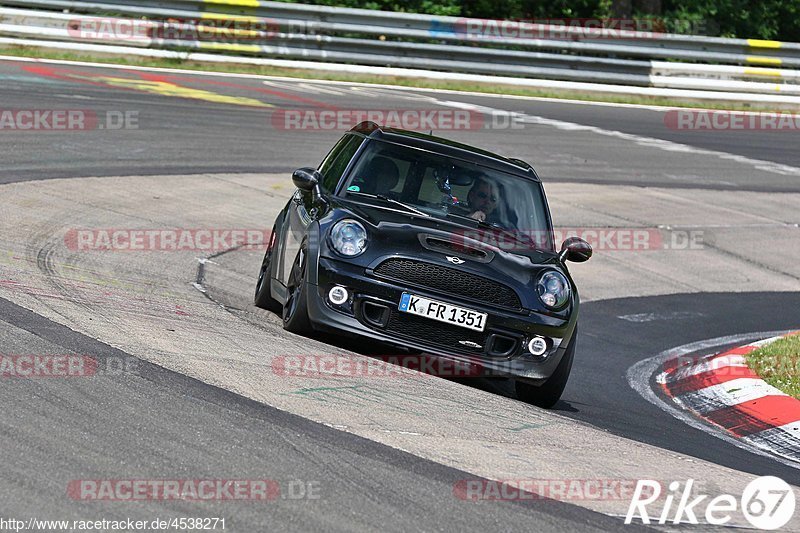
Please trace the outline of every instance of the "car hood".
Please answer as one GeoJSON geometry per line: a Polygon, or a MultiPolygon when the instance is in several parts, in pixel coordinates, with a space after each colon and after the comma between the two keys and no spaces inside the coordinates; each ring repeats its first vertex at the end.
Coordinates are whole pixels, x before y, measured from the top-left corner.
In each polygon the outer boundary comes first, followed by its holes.
{"type": "Polygon", "coordinates": [[[458,220],[417,215],[399,206],[375,206],[359,200],[353,201],[339,199],[331,204],[335,211],[341,212],[339,219],[347,210],[370,225],[385,231],[391,231],[390,228],[400,228],[404,231],[422,231],[429,230],[434,233],[452,236],[456,242],[467,247],[481,247],[501,254],[516,256],[518,261],[525,257],[529,261],[522,261],[524,265],[537,264],[552,264],[558,254],[552,251],[537,249],[531,244],[526,243],[523,235],[521,241],[499,229],[481,228],[467,222],[462,223],[458,220]]]}
{"type": "MultiPolygon", "coordinates": [[[[400,206],[377,207],[358,201],[334,201],[327,216],[320,220],[320,230],[326,235],[330,225],[341,219],[352,217],[364,222],[369,233],[369,245],[362,255],[346,260],[351,263],[358,264],[369,270],[374,268],[389,257],[402,257],[449,267],[502,282],[516,291],[524,308],[555,315],[562,315],[545,308],[537,296],[536,283],[543,270],[557,269],[570,279],[569,274],[554,252],[537,250],[528,245],[507,239],[500,243],[492,240],[498,233],[432,217],[426,217],[407,212],[400,206]]],[[[324,254],[336,259],[341,259],[324,244],[324,254]]],[[[574,297],[575,285],[571,282],[574,297]]]]}

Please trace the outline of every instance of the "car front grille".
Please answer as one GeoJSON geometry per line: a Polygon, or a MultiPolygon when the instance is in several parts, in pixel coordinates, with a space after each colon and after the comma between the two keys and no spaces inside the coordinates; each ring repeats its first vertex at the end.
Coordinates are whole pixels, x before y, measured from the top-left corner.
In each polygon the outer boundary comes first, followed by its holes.
{"type": "Polygon", "coordinates": [[[521,309],[521,304],[518,296],[511,288],[501,283],[476,275],[451,268],[414,260],[395,258],[391,258],[381,263],[374,271],[374,275],[403,282],[449,295],[455,295],[474,300],[487,304],[513,309],[521,309]]]}
{"type": "Polygon", "coordinates": [[[386,331],[397,335],[417,340],[429,345],[435,346],[456,353],[474,355],[482,354],[485,346],[487,333],[474,331],[406,313],[401,313],[396,309],[392,309],[386,327],[386,331]],[[479,347],[463,345],[459,341],[476,343],[479,347]]]}

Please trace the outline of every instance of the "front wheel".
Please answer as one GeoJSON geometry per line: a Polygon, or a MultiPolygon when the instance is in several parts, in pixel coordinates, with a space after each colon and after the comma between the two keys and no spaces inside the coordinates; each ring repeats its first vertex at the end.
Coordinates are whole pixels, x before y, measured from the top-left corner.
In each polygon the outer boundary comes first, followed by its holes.
{"type": "Polygon", "coordinates": [[[310,320],[308,316],[306,271],[307,267],[307,246],[304,242],[296,257],[292,267],[287,287],[287,297],[283,307],[283,323],[284,329],[293,333],[304,335],[311,333],[312,329],[310,320]]]}
{"type": "Polygon", "coordinates": [[[517,398],[522,401],[544,408],[551,408],[558,402],[566,386],[570,374],[577,342],[578,330],[576,326],[569,344],[565,353],[555,371],[549,379],[543,384],[538,386],[519,381],[515,381],[515,387],[517,398]]]}

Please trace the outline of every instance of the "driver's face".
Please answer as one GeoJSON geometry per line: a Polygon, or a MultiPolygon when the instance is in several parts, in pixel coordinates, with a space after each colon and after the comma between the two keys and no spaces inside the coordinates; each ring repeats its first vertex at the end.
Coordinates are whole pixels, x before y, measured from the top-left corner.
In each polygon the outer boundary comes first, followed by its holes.
{"type": "Polygon", "coordinates": [[[496,195],[492,190],[491,186],[486,183],[482,183],[479,187],[471,192],[468,199],[471,207],[477,210],[483,211],[487,215],[491,213],[496,207],[498,199],[496,195]]]}

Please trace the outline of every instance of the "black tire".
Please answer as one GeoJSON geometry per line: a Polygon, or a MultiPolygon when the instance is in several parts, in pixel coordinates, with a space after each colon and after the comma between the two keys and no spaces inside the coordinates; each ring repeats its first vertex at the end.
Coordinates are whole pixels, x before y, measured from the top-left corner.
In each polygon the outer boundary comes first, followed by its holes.
{"type": "Polygon", "coordinates": [[[515,387],[517,398],[522,401],[544,408],[551,408],[558,402],[566,386],[570,374],[577,342],[578,331],[576,326],[571,340],[563,357],[552,376],[543,384],[538,386],[519,381],[515,381],[515,387]]]}
{"type": "Polygon", "coordinates": [[[307,266],[307,244],[303,242],[292,267],[287,286],[287,296],[282,312],[284,329],[295,334],[306,335],[312,332],[311,322],[308,316],[307,299],[307,284],[306,280],[307,266]]]}
{"type": "Polygon", "coordinates": [[[271,282],[270,276],[271,266],[272,250],[274,246],[275,233],[275,229],[273,226],[270,242],[265,253],[260,269],[255,291],[254,300],[255,306],[264,309],[280,314],[281,308],[280,303],[272,297],[270,288],[271,282]]]}

